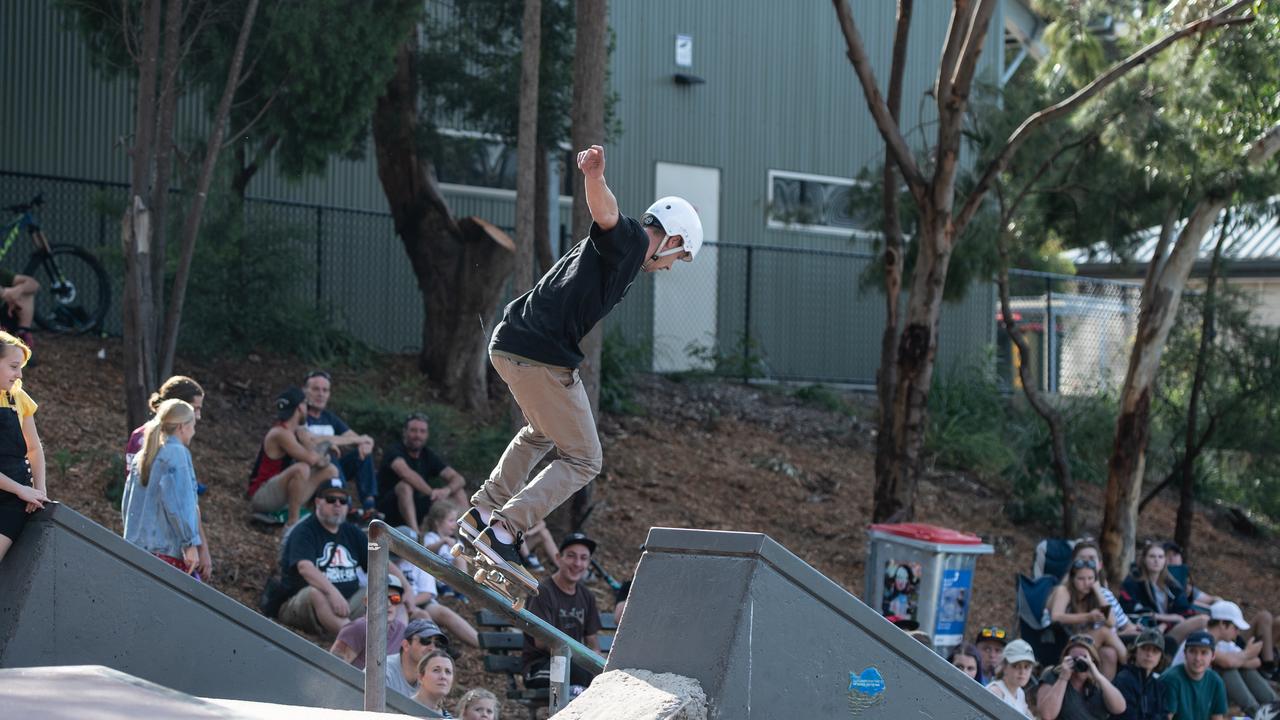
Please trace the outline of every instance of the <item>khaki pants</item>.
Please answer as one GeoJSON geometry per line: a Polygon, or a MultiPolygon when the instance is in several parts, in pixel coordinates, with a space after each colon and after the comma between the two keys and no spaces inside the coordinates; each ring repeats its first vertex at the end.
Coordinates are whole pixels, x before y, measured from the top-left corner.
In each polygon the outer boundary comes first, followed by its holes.
{"type": "MultiPolygon", "coordinates": [[[[300,629],[315,635],[326,636],[326,631],[319,621],[312,604],[312,596],[319,591],[309,585],[297,592],[282,605],[277,614],[277,619],[283,624],[300,629]]],[[[367,588],[362,587],[348,599],[349,619],[354,619],[364,612],[365,606],[364,600],[367,594],[367,588]]]]}
{"type": "Polygon", "coordinates": [[[587,395],[577,370],[530,364],[494,353],[490,361],[507,384],[528,423],[512,440],[489,477],[470,500],[476,507],[494,512],[512,532],[523,532],[538,523],[599,473],[602,463],[602,450],[587,395]],[[529,473],[554,445],[561,455],[526,485],[529,473]]]}

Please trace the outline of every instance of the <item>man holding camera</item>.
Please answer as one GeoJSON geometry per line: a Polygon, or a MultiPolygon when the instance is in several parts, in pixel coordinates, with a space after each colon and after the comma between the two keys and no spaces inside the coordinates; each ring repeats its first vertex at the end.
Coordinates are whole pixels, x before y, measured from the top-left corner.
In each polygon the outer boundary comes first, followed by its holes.
{"type": "Polygon", "coordinates": [[[1037,696],[1037,706],[1041,720],[1104,720],[1113,715],[1119,715],[1125,711],[1126,703],[1122,694],[1098,669],[1099,661],[1092,636],[1076,635],[1069,640],[1063,652],[1061,664],[1046,671],[1042,677],[1037,696]]]}

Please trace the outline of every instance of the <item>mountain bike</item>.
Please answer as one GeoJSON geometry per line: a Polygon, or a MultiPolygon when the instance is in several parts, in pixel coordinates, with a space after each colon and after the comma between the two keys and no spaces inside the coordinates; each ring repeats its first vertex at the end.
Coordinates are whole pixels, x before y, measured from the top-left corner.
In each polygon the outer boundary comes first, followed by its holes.
{"type": "Polygon", "coordinates": [[[9,206],[4,209],[16,216],[0,230],[0,264],[8,254],[23,228],[30,234],[34,248],[21,274],[35,278],[42,286],[35,300],[35,322],[40,328],[55,332],[75,334],[101,330],[111,299],[111,287],[109,275],[97,257],[83,247],[62,243],[50,243],[33,213],[44,203],[42,194],[38,194],[28,202],[9,206]]]}

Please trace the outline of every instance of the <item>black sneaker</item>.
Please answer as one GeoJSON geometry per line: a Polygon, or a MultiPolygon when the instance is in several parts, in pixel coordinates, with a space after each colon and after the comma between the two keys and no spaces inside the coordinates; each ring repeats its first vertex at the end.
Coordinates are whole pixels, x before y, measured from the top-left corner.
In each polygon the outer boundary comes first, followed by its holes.
{"type": "Polygon", "coordinates": [[[478,550],[493,560],[507,566],[518,575],[520,580],[533,587],[537,587],[538,581],[523,565],[517,548],[523,539],[523,533],[518,533],[514,543],[505,543],[499,540],[491,527],[486,526],[473,541],[478,550]]]}
{"type": "Polygon", "coordinates": [[[481,531],[486,527],[486,523],[483,521],[481,513],[477,508],[471,507],[461,516],[457,520],[461,537],[470,540],[477,538],[481,531]]]}

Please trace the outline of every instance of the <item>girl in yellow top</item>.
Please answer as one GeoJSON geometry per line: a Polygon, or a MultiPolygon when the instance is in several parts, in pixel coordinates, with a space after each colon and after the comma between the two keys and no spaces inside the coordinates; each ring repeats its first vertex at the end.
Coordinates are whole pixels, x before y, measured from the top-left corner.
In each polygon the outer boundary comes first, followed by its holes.
{"type": "Polygon", "coordinates": [[[49,499],[46,493],[45,460],[34,417],[37,406],[21,387],[22,369],[32,356],[29,347],[18,338],[0,330],[0,561],[22,531],[28,515],[42,508],[49,499]]]}

